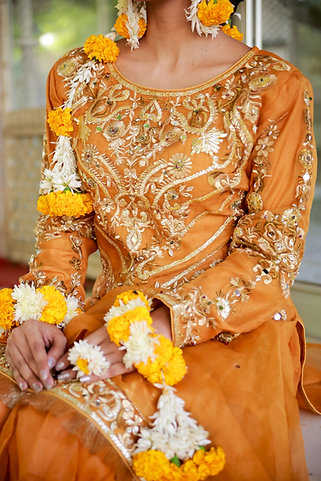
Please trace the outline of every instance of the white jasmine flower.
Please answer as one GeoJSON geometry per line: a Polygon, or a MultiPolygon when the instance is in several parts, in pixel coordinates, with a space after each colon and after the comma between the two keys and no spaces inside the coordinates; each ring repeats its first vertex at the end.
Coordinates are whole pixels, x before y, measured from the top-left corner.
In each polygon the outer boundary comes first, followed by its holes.
{"type": "Polygon", "coordinates": [[[209,433],[192,418],[189,413],[184,410],[184,401],[175,394],[175,389],[167,385],[158,401],[157,412],[150,418],[153,419],[152,428],[142,428],[137,445],[136,453],[150,449],[161,450],[169,460],[175,456],[182,460],[185,460],[192,457],[194,453],[200,446],[204,446],[211,443],[207,438],[209,433]]]}
{"type": "Polygon", "coordinates": [[[40,194],[46,194],[50,193],[53,189],[53,181],[54,173],[53,171],[49,169],[45,169],[43,173],[43,180],[41,180],[40,185],[40,194]]]}
{"type": "Polygon", "coordinates": [[[76,172],[69,173],[67,172],[61,171],[54,176],[53,181],[53,189],[56,191],[64,191],[68,187],[71,191],[75,191],[80,190],[81,184],[81,182],[76,172]]]}
{"type": "Polygon", "coordinates": [[[15,321],[19,322],[23,322],[30,319],[34,319],[39,320],[41,316],[43,308],[47,305],[47,301],[46,301],[41,293],[36,291],[35,287],[33,285],[21,284],[20,286],[15,286],[11,296],[17,301],[15,305],[15,313],[14,317],[15,321]]]}
{"type": "Polygon", "coordinates": [[[108,323],[112,318],[120,316],[131,310],[132,310],[138,307],[146,307],[145,303],[138,297],[129,301],[125,304],[124,302],[120,300],[120,305],[116,307],[117,306],[112,306],[108,312],[106,314],[104,318],[107,326],[109,324],[108,323]]]}
{"type": "Polygon", "coordinates": [[[79,342],[75,342],[73,347],[69,350],[68,359],[70,363],[74,365],[73,370],[77,371],[77,378],[81,377],[84,375],[93,375],[100,376],[110,367],[110,363],[105,357],[103,352],[99,346],[93,345],[89,343],[85,340],[80,340],[79,342]]]}
{"type": "Polygon", "coordinates": [[[139,321],[131,324],[130,327],[130,335],[128,341],[123,343],[123,346],[119,349],[126,349],[126,353],[123,358],[123,362],[126,368],[131,368],[133,364],[141,362],[146,363],[149,357],[153,360],[155,356],[154,353],[155,343],[159,343],[158,342],[157,338],[153,338],[149,335],[154,331],[147,325],[147,322],[143,321],[139,321]]]}
{"type": "Polygon", "coordinates": [[[67,313],[63,321],[65,326],[68,324],[70,320],[79,314],[79,312],[78,312],[80,308],[78,299],[70,295],[66,298],[67,312],[67,313]]]}

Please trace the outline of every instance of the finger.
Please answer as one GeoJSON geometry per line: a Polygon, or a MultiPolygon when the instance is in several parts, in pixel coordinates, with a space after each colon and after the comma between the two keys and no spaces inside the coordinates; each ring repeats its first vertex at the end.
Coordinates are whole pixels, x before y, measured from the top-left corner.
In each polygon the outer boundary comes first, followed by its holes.
{"type": "Polygon", "coordinates": [[[132,368],[126,368],[123,362],[117,362],[113,364],[112,364],[108,370],[109,372],[109,377],[111,378],[116,376],[133,372],[136,369],[132,368]]]}
{"type": "Polygon", "coordinates": [[[47,353],[48,363],[49,369],[51,369],[56,366],[56,365],[62,356],[65,352],[67,342],[66,338],[62,332],[58,330],[55,332],[53,332],[53,337],[51,345],[51,347],[47,353]]]}
{"type": "Polygon", "coordinates": [[[15,368],[10,355],[9,352],[6,352],[6,359],[12,371],[13,375],[13,376],[21,391],[23,391],[27,390],[28,386],[28,384],[26,381],[15,368]]]}
{"type": "Polygon", "coordinates": [[[37,373],[40,379],[46,388],[46,389],[50,389],[54,385],[54,381],[50,373],[48,362],[47,353],[45,347],[45,343],[41,333],[36,329],[32,338],[27,339],[29,346],[30,351],[35,361],[37,368],[37,373]]]}
{"type": "Polygon", "coordinates": [[[15,378],[18,383],[21,382],[20,377],[27,382],[28,386],[36,392],[43,390],[43,385],[35,375],[31,369],[23,356],[17,348],[13,347],[11,351],[11,360],[13,364],[13,370],[15,374],[15,378]]]}
{"type": "Polygon", "coordinates": [[[62,372],[57,376],[58,380],[63,381],[67,381],[76,378],[76,372],[72,369],[67,369],[62,372]]]}
{"type": "Polygon", "coordinates": [[[90,383],[95,382],[99,380],[103,380],[107,379],[123,374],[129,373],[134,371],[134,368],[126,368],[122,362],[117,362],[113,364],[107,369],[106,368],[106,373],[101,376],[93,376],[95,375],[87,376],[82,376],[79,380],[84,383],[90,383]]]}
{"type": "Polygon", "coordinates": [[[69,353],[67,352],[61,357],[57,360],[57,363],[55,369],[57,371],[61,371],[67,368],[70,364],[68,357],[69,353]]]}
{"type": "Polygon", "coordinates": [[[7,346],[6,355],[13,353],[10,356],[13,363],[13,367],[17,370],[19,370],[15,362],[14,352],[19,351],[21,355],[25,360],[28,365],[37,378],[38,376],[38,372],[36,364],[34,359],[32,355],[28,344],[26,338],[22,335],[17,336],[14,331],[8,340],[7,346]]]}

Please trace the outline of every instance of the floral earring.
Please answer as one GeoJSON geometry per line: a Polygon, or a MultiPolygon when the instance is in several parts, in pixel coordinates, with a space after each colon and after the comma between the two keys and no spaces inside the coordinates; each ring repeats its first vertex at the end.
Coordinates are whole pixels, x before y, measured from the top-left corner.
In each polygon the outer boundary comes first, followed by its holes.
{"type": "Polygon", "coordinates": [[[119,14],[113,28],[117,34],[127,39],[127,42],[132,49],[139,47],[139,39],[145,34],[147,26],[147,19],[145,2],[133,4],[133,0],[118,0],[116,7],[119,14]]]}
{"type": "Polygon", "coordinates": [[[192,0],[190,6],[186,12],[186,19],[191,22],[192,31],[196,31],[199,35],[203,35],[207,36],[211,34],[214,39],[217,35],[220,28],[225,34],[226,34],[238,40],[242,40],[243,36],[238,30],[236,26],[231,27],[231,17],[234,11],[234,5],[228,0],[192,0]]]}

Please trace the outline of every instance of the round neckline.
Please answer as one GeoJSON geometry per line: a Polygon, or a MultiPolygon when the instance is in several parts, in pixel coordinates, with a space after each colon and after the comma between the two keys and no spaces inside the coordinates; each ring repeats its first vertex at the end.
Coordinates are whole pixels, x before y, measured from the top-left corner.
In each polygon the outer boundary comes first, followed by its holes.
{"type": "Polygon", "coordinates": [[[114,63],[108,64],[110,72],[114,78],[118,79],[117,80],[128,88],[131,88],[141,93],[147,94],[170,95],[178,95],[194,93],[200,90],[202,90],[210,86],[219,82],[232,74],[237,70],[250,58],[259,51],[258,47],[254,46],[244,55],[230,67],[228,69],[214,77],[206,81],[196,85],[184,88],[176,89],[164,89],[154,88],[143,86],[132,81],[126,78],[118,69],[114,63]]]}

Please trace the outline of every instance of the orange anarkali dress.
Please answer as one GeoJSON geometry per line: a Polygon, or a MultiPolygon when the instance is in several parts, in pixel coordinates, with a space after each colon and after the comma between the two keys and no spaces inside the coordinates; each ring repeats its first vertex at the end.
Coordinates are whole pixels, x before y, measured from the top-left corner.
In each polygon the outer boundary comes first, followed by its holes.
{"type": "MultiPolygon", "coordinates": [[[[308,480],[296,396],[316,410],[320,391],[311,376],[310,402],[302,383],[302,371],[305,360],[304,329],[289,293],[303,255],[316,168],[316,158],[312,129],[312,96],[310,84],[296,68],[273,54],[254,48],[227,71],[202,85],[180,90],[148,89],[126,80],[113,64],[97,63],[89,82],[79,82],[72,106],[73,131],[72,142],[82,183],[94,201],[94,214],[79,218],[41,216],[37,225],[37,251],[25,280],[34,282],[36,286],[53,283],[63,291],[84,298],[83,284],[89,255],[99,247],[103,270],[96,282],[93,296],[86,304],[86,312],[73,319],[65,329],[69,344],[100,327],[104,316],[118,292],[136,287],[153,299],[159,299],[170,308],[174,344],[183,348],[189,372],[177,386],[177,394],[184,399],[186,408],[209,433],[213,443],[221,445],[226,453],[226,467],[215,479],[246,481],[303,481],[308,480]]],[[[88,385],[61,381],[50,391],[20,393],[6,364],[2,347],[0,362],[1,401],[0,480],[136,480],[130,467],[137,434],[155,411],[159,392],[136,372],[88,385]]],[[[49,76],[47,109],[51,110],[64,104],[73,78],[88,59],[82,49],[76,49],[56,63],[49,76]]],[[[47,128],[43,169],[51,165],[55,135],[47,128]]]]}

